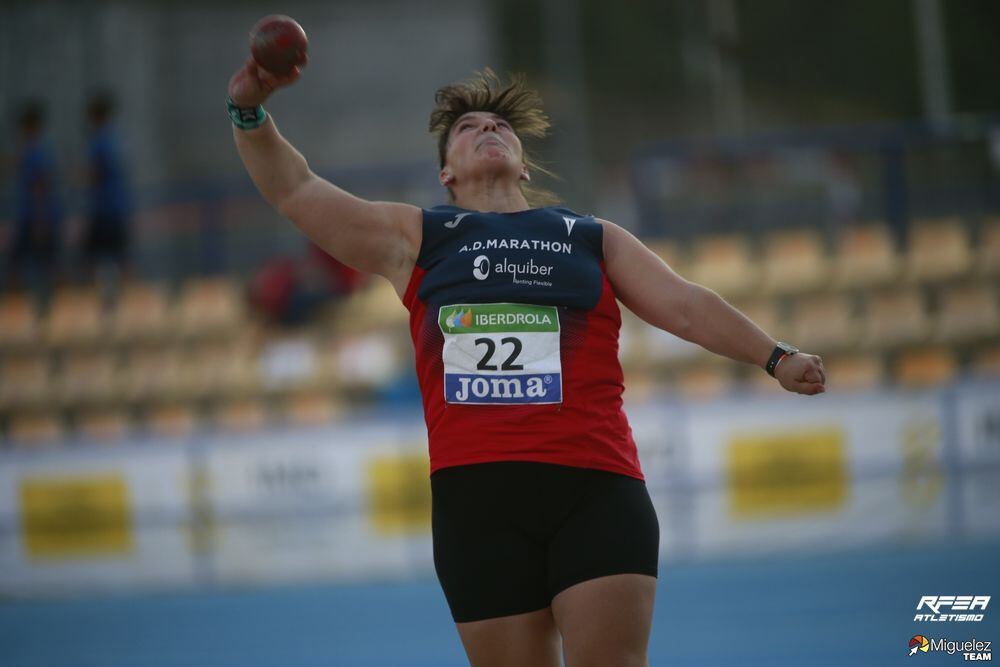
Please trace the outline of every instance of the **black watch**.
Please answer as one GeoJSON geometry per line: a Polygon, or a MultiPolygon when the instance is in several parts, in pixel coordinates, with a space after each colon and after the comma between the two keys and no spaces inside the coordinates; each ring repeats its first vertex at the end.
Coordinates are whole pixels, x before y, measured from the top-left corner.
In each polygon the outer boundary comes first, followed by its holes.
{"type": "Polygon", "coordinates": [[[784,342],[779,341],[773,351],[765,366],[766,372],[773,377],[775,369],[780,360],[786,356],[794,355],[800,351],[794,346],[784,342]]]}

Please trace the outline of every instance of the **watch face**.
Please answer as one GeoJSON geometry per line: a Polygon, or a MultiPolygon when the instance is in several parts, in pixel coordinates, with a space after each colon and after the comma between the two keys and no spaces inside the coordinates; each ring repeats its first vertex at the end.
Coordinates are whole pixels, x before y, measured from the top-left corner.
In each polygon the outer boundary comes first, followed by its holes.
{"type": "Polygon", "coordinates": [[[790,344],[783,342],[778,341],[777,346],[780,348],[787,354],[794,354],[799,352],[798,348],[790,344]]]}

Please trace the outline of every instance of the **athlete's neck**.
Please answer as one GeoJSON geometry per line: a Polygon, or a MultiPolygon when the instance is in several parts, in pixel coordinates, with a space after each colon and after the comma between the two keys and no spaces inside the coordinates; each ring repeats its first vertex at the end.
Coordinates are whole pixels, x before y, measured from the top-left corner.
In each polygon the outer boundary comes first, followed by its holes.
{"type": "Polygon", "coordinates": [[[456,185],[452,187],[455,206],[473,211],[507,213],[528,210],[530,207],[521,190],[519,183],[507,181],[491,180],[487,181],[476,181],[468,183],[463,186],[456,185]]]}

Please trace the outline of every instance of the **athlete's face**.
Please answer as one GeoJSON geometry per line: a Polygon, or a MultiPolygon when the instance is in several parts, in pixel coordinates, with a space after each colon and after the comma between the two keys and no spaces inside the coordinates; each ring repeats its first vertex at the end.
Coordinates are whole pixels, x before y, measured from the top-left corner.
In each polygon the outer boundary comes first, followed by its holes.
{"type": "Polygon", "coordinates": [[[514,180],[529,180],[527,168],[523,162],[523,149],[519,139],[508,122],[496,114],[485,112],[469,112],[458,119],[450,129],[445,164],[439,177],[443,185],[452,186],[462,181],[484,176],[508,176],[514,180]]]}

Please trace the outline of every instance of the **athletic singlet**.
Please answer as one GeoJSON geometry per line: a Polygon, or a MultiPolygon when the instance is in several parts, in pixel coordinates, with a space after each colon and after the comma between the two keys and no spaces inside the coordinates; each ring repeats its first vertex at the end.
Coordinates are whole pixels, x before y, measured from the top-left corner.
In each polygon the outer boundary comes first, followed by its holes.
{"type": "Polygon", "coordinates": [[[428,432],[431,472],[451,466],[498,461],[532,461],[606,470],[643,479],[632,433],[622,407],[623,377],[618,357],[618,336],[621,320],[615,295],[603,268],[603,225],[593,218],[557,206],[511,213],[480,213],[449,205],[423,210],[423,237],[420,252],[405,294],[428,432]]]}

